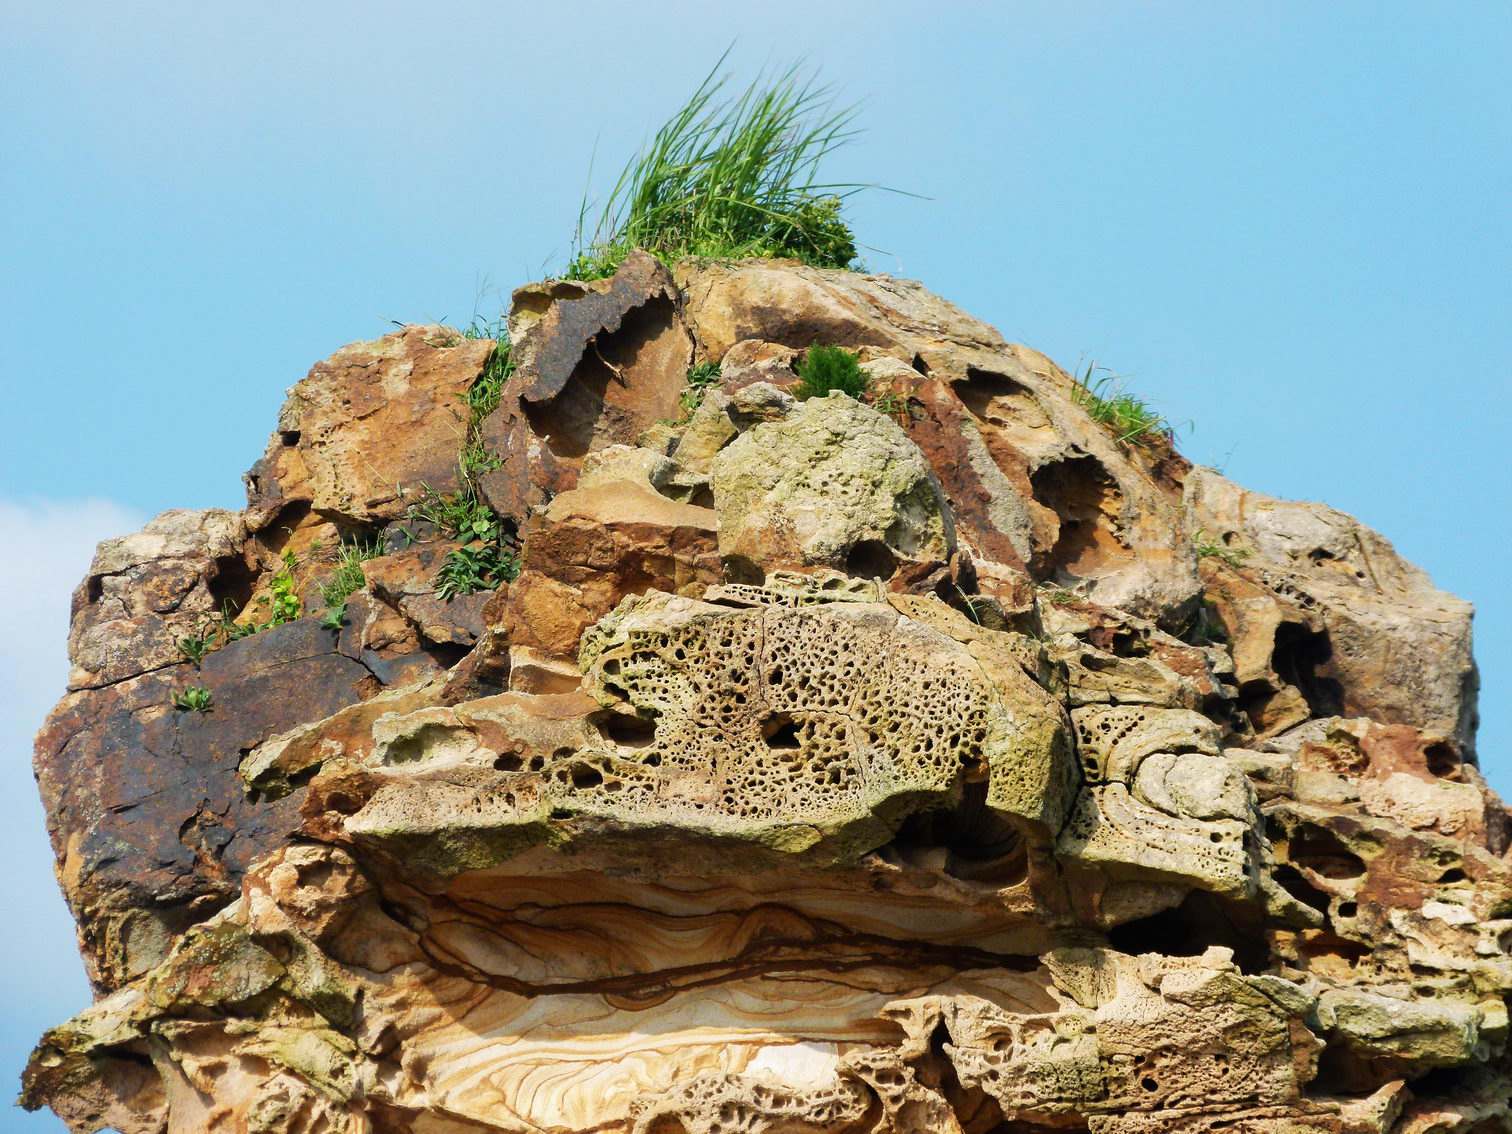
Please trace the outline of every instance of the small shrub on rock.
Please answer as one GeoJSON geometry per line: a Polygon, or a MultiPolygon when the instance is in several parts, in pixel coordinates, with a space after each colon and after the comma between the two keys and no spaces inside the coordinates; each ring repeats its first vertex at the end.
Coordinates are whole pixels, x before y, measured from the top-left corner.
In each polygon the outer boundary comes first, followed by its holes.
{"type": "Polygon", "coordinates": [[[282,566],[272,577],[269,584],[271,599],[271,617],[268,626],[277,626],[296,621],[302,614],[302,602],[298,595],[295,574],[299,563],[293,552],[286,550],[282,557],[282,566]]]}
{"type": "Polygon", "coordinates": [[[868,377],[860,368],[859,355],[838,346],[814,346],[808,350],[797,368],[800,380],[794,388],[794,395],[800,399],[824,396],[835,390],[859,400],[868,387],[868,377]]]}

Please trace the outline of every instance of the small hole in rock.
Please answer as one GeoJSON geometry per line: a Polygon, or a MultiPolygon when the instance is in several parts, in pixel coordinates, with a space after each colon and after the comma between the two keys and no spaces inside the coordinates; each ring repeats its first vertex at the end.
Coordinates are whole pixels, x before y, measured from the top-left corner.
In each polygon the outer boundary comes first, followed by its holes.
{"type": "Polygon", "coordinates": [[[762,725],[762,735],[767,747],[774,749],[797,750],[800,746],[798,726],[793,719],[785,714],[776,714],[766,719],[762,725]]]}
{"type": "Polygon", "coordinates": [[[728,555],[721,558],[725,582],[760,586],[765,584],[765,570],[758,564],[746,556],[736,555],[728,555]]]}
{"type": "Polygon", "coordinates": [[[846,559],[846,572],[853,576],[868,579],[890,579],[896,571],[896,559],[890,548],[882,540],[861,540],[852,547],[846,559]]]}
{"type": "Polygon", "coordinates": [[[587,764],[577,763],[572,766],[571,775],[572,786],[576,789],[585,789],[600,786],[603,782],[603,775],[599,770],[587,764]]]}
{"type": "Polygon", "coordinates": [[[1287,856],[1295,866],[1310,869],[1325,878],[1342,880],[1360,877],[1366,870],[1362,859],[1345,845],[1341,839],[1328,829],[1310,823],[1300,825],[1292,834],[1287,850],[1287,856]]]}
{"type": "Polygon", "coordinates": [[[1435,742],[1424,748],[1424,757],[1428,771],[1436,777],[1450,779],[1462,779],[1462,762],[1455,748],[1446,742],[1435,742]]]}
{"type": "Polygon", "coordinates": [[[620,746],[641,748],[654,743],[657,724],[655,720],[648,720],[637,716],[614,712],[605,712],[594,717],[594,723],[605,738],[620,746]]]}
{"type": "Polygon", "coordinates": [[[1116,926],[1108,931],[1109,942],[1114,949],[1130,955],[1157,952],[1170,956],[1199,956],[1211,946],[1222,946],[1233,950],[1233,959],[1243,973],[1252,974],[1264,971],[1269,959],[1263,920],[1245,903],[1223,899],[1202,891],[1192,891],[1176,907],[1116,926]]]}
{"type": "Polygon", "coordinates": [[[1329,900],[1329,896],[1307,881],[1295,867],[1289,864],[1281,864],[1274,869],[1273,874],[1274,880],[1293,897],[1320,912],[1326,912],[1329,900]]]}

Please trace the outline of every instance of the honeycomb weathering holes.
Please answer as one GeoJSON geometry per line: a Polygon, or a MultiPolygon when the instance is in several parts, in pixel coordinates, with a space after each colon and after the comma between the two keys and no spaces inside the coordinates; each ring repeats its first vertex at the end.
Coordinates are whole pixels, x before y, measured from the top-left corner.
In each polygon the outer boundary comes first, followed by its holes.
{"type": "Polygon", "coordinates": [[[958,646],[879,604],[829,604],[795,609],[777,606],[731,609],[701,604],[692,617],[669,617],[665,608],[632,609],[593,631],[584,647],[590,685],[604,702],[622,702],[596,720],[606,745],[579,758],[604,757],[636,783],[617,788],[618,802],[656,808],[685,805],[698,793],[685,785],[701,782],[712,809],[733,819],[814,821],[870,807],[899,792],[952,791],[964,769],[984,764],[994,694],[983,672],[958,646]],[[924,642],[899,640],[902,633],[930,635],[924,642]],[[675,790],[667,781],[681,778],[686,788],[675,790]]]}

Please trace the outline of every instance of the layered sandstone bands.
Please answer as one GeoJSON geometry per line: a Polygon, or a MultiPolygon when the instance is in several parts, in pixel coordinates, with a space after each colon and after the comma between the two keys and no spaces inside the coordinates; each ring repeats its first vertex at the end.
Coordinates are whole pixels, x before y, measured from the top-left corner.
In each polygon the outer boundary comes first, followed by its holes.
{"type": "Polygon", "coordinates": [[[493,349],[433,326],[345,348],[293,389],[242,512],[167,513],[136,535],[104,544],[74,603],[71,688],[40,734],[36,762],[64,885],[99,1002],[43,1039],[25,1075],[24,1102],[52,1106],[75,1130],[788,1134],[804,1132],[1441,1134],[1509,1129],[1506,995],[1512,988],[1509,817],[1475,770],[1470,612],[1347,515],[1258,496],[1183,461],[1163,440],[1122,445],[1087,417],[1063,371],[908,281],[770,263],[665,267],[637,254],[613,280],[521,288],[510,317],[516,370],[476,435],[492,458],[479,490],[523,539],[522,575],[496,592],[441,600],[433,578],[451,542],[406,518],[419,486],[457,491],[468,391],[493,349]],[[310,616],[223,644],[193,669],[176,642],[230,602],[253,610],[291,551],[311,610],[334,546],[354,536],[382,543],[338,632],[310,616]],[[793,399],[793,357],[815,342],[852,347],[898,413],[843,398],[793,399]],[[689,365],[721,362],[721,382],[678,418],[689,365]],[[211,713],[175,712],[171,694],[192,681],[215,693],[211,713]]]}

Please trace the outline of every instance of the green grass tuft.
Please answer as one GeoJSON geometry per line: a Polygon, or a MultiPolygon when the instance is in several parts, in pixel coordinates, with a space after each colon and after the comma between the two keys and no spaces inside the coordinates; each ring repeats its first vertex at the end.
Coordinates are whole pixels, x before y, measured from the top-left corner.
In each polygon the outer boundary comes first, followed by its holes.
{"type": "Polygon", "coordinates": [[[1198,559],[1215,558],[1233,567],[1241,566],[1253,554],[1249,548],[1231,546],[1208,536],[1205,530],[1200,529],[1192,536],[1192,547],[1198,559]]]}
{"type": "Polygon", "coordinates": [[[336,569],[328,580],[321,585],[320,591],[323,602],[327,608],[344,607],[349,596],[363,589],[366,581],[361,563],[384,554],[379,541],[366,542],[355,540],[342,543],[339,548],[336,569]]]}
{"type": "Polygon", "coordinates": [[[480,374],[463,396],[469,410],[463,445],[459,457],[459,465],[464,481],[471,483],[478,475],[501,468],[501,462],[483,443],[481,434],[483,421],[499,407],[504,385],[515,370],[506,330],[500,324],[488,326],[496,337],[496,345],[480,374]]]}
{"type": "Polygon", "coordinates": [[[868,376],[861,370],[858,354],[836,346],[811,346],[796,369],[800,380],[792,389],[798,399],[824,396],[833,391],[838,391],[859,400],[866,391],[869,383],[868,376]]]}
{"type": "Polygon", "coordinates": [[[910,422],[910,416],[907,396],[896,391],[888,391],[874,398],[872,402],[872,408],[896,421],[906,429],[910,422]]]}
{"type": "Polygon", "coordinates": [[[504,343],[508,343],[507,320],[507,313],[503,312],[493,319],[486,319],[475,313],[468,326],[460,330],[461,337],[466,340],[493,340],[504,343]]]}
{"type": "Polygon", "coordinates": [[[476,426],[499,406],[503,385],[514,371],[510,344],[506,335],[499,338],[482,371],[464,396],[469,409],[470,424],[476,426]]]}
{"type": "Polygon", "coordinates": [[[1161,440],[1169,444],[1174,441],[1174,428],[1170,422],[1141,399],[1128,392],[1124,379],[1108,370],[1089,363],[1084,373],[1075,379],[1073,398],[1096,422],[1104,427],[1121,444],[1148,445],[1161,440]]]}
{"type": "Polygon", "coordinates": [[[462,539],[471,538],[474,534],[488,529],[497,522],[497,517],[485,502],[470,488],[451,495],[443,495],[426,485],[422,485],[419,499],[409,507],[409,518],[413,521],[422,521],[433,525],[449,537],[462,539]]]}
{"type": "Polygon", "coordinates": [[[584,197],[567,278],[592,279],[611,275],[631,249],[642,248],[669,263],[688,256],[721,259],[786,256],[820,267],[846,268],[857,258],[855,239],[841,212],[846,198],[870,185],[820,182],[819,169],[822,161],[856,136],[853,108],[835,108],[830,90],[794,66],[772,77],[761,76],[737,94],[726,95],[727,76],[719,73],[728,51],[682,107],[627,164],[609,194],[591,238],[585,243],[584,224],[590,207],[584,197]]]}

